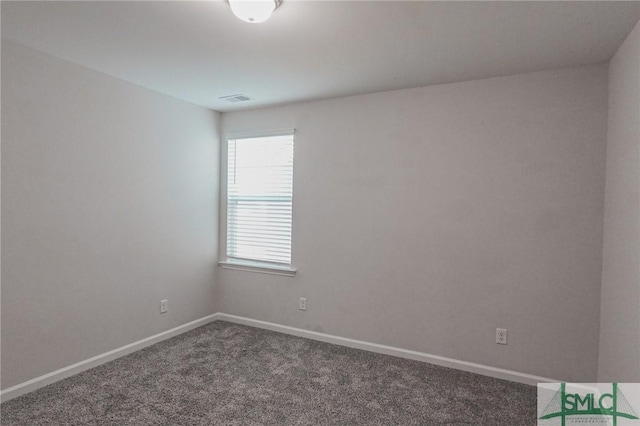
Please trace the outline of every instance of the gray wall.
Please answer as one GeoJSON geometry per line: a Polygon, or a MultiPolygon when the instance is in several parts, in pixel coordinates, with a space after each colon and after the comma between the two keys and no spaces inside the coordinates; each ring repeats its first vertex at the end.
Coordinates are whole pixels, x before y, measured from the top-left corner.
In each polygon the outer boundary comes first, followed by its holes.
{"type": "Polygon", "coordinates": [[[600,352],[598,380],[602,382],[640,382],[640,23],[635,28],[610,62],[609,73],[609,107],[604,232],[603,267],[601,311],[600,352]]]}
{"type": "Polygon", "coordinates": [[[215,260],[217,256],[217,217],[219,114],[9,43],[2,43],[2,389],[216,312],[214,293],[215,260]],[[159,315],[159,300],[169,299],[169,313],[159,315]]]}
{"type": "Polygon", "coordinates": [[[219,272],[218,304],[222,312],[569,381],[594,381],[597,369],[607,113],[607,69],[606,65],[543,72],[292,105],[223,115],[223,131],[231,133],[296,127],[294,187],[293,265],[300,270],[295,279],[226,269],[219,272]],[[495,327],[503,327],[509,330],[509,346],[495,345],[495,327]],[[297,298],[307,297],[308,311],[297,310],[297,298]]]}
{"type": "Polygon", "coordinates": [[[224,114],[224,131],[232,133],[296,127],[293,263],[300,270],[295,278],[221,270],[216,281],[218,192],[218,162],[219,114],[3,41],[2,54],[2,389],[218,311],[569,381],[592,381],[596,379],[601,275],[603,279],[600,380],[637,381],[640,331],[638,253],[638,140],[638,27],[611,63],[605,261],[601,271],[607,108],[607,70],[606,65],[544,72],[224,114]],[[509,346],[494,345],[495,327],[509,328],[509,346]],[[157,302],[170,299],[170,313],[160,316],[157,302]],[[297,311],[297,297],[308,297],[308,312],[297,311]]]}

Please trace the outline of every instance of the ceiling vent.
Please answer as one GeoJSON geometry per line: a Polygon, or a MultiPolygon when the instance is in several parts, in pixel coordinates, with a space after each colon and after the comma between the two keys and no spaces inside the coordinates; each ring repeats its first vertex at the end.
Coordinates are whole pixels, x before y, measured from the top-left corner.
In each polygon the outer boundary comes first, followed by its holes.
{"type": "Polygon", "coordinates": [[[224,100],[231,103],[236,103],[249,101],[254,99],[242,94],[236,94],[234,95],[230,95],[221,97],[218,99],[224,100]]]}

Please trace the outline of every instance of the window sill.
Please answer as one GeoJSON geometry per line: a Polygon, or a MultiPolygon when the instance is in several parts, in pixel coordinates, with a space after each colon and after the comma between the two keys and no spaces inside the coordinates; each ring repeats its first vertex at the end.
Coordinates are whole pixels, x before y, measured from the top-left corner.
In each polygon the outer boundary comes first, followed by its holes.
{"type": "Polygon", "coordinates": [[[258,273],[292,277],[296,275],[297,270],[291,268],[265,264],[253,263],[246,263],[234,261],[219,261],[218,265],[224,269],[237,270],[258,273]]]}

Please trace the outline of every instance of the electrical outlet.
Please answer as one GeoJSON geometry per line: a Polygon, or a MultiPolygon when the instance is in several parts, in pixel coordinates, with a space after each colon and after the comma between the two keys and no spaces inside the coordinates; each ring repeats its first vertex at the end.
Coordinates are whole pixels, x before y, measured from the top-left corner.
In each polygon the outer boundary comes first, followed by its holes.
{"type": "Polygon", "coordinates": [[[498,344],[507,345],[507,329],[496,328],[496,343],[498,344]]]}
{"type": "Polygon", "coordinates": [[[300,298],[299,301],[299,310],[306,310],[306,298],[300,298]]]}
{"type": "Polygon", "coordinates": [[[168,300],[165,299],[160,301],[160,313],[166,313],[168,310],[168,300]]]}

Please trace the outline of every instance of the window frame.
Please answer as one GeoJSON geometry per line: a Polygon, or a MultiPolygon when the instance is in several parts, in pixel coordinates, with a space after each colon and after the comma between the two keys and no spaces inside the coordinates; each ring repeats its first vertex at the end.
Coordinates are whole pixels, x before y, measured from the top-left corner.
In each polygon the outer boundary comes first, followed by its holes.
{"type": "MultiPolygon", "coordinates": [[[[264,261],[258,261],[233,257],[227,253],[228,233],[228,193],[229,185],[228,178],[229,140],[246,139],[279,136],[292,136],[294,139],[294,151],[295,149],[295,129],[282,129],[278,130],[235,133],[226,133],[222,141],[223,151],[220,157],[221,162],[220,191],[220,233],[219,237],[221,258],[217,264],[224,269],[236,270],[292,277],[296,275],[297,269],[293,267],[294,258],[293,243],[293,224],[294,218],[293,205],[294,193],[293,188],[291,194],[291,264],[286,264],[264,261]]],[[[295,153],[294,158],[292,176],[292,185],[294,185],[295,175],[295,153]]]]}

